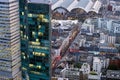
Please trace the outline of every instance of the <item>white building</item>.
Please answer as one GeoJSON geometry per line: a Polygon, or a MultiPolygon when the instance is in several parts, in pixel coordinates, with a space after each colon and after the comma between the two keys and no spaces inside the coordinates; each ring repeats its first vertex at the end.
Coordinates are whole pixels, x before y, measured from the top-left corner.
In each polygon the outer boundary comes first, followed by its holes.
{"type": "Polygon", "coordinates": [[[116,37],[114,33],[107,34],[103,33],[100,33],[100,40],[111,44],[115,44],[116,38],[116,37]]]}
{"type": "Polygon", "coordinates": [[[20,46],[20,37],[19,16],[19,0],[0,0],[0,80],[22,80],[21,77],[21,73],[20,69],[21,63],[20,46]]]}
{"type": "Polygon", "coordinates": [[[108,40],[108,34],[102,33],[100,33],[100,40],[104,41],[105,42],[109,41],[108,40]]]}
{"type": "Polygon", "coordinates": [[[100,59],[98,57],[94,57],[93,60],[93,71],[97,73],[101,73],[102,64],[100,59]]]}
{"type": "Polygon", "coordinates": [[[52,77],[52,79],[50,80],[70,80],[68,78],[64,78],[58,77],[52,77]]]}
{"type": "Polygon", "coordinates": [[[110,31],[112,27],[112,21],[114,20],[111,20],[103,18],[98,18],[98,27],[104,29],[109,30],[110,31]]]}
{"type": "Polygon", "coordinates": [[[83,23],[82,27],[83,25],[82,29],[83,28],[90,31],[90,33],[94,33],[94,27],[95,29],[94,25],[93,25],[91,20],[93,19],[88,19],[83,23]]]}
{"type": "Polygon", "coordinates": [[[82,67],[81,65],[81,70],[83,73],[84,74],[89,74],[90,72],[90,65],[87,63],[83,63],[82,67]]]}
{"type": "Polygon", "coordinates": [[[97,23],[98,23],[98,27],[106,30],[111,31],[114,33],[120,33],[120,20],[115,20],[113,19],[109,20],[111,19],[102,18],[98,18],[97,23]]]}
{"type": "Polygon", "coordinates": [[[80,39],[79,46],[80,47],[85,45],[86,39],[85,37],[84,39],[80,39]]]}
{"type": "Polygon", "coordinates": [[[93,57],[93,71],[90,72],[88,76],[88,79],[91,80],[101,80],[101,70],[103,65],[99,57],[93,57]]]}
{"type": "Polygon", "coordinates": [[[113,21],[112,24],[112,29],[114,33],[120,33],[120,21],[113,21]]]}
{"type": "Polygon", "coordinates": [[[79,33],[76,37],[73,43],[72,44],[71,48],[78,49],[80,48],[78,47],[84,46],[86,41],[86,38],[79,33]],[[79,46],[74,45],[77,44],[79,46]]]}
{"type": "Polygon", "coordinates": [[[115,0],[114,2],[114,0],[110,0],[110,5],[112,5],[113,9],[112,7],[112,11],[120,11],[120,4],[119,0],[115,0]]]}
{"type": "Polygon", "coordinates": [[[110,33],[107,40],[109,40],[107,42],[111,44],[115,44],[116,38],[117,37],[113,34],[115,33],[111,34],[110,33]]]}
{"type": "Polygon", "coordinates": [[[109,64],[109,58],[101,58],[102,68],[108,68],[109,64]]]}
{"type": "Polygon", "coordinates": [[[67,78],[71,80],[80,80],[81,78],[80,79],[81,71],[81,70],[77,68],[65,68],[61,71],[61,75],[63,78],[67,78]]]}

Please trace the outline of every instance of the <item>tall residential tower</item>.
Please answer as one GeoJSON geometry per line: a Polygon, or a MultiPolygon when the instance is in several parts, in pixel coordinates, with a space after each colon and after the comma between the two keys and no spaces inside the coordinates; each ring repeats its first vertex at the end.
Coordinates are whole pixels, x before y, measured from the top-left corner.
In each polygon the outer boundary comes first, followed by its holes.
{"type": "Polygon", "coordinates": [[[22,60],[22,68],[23,72],[22,73],[24,79],[27,80],[49,80],[50,78],[50,60],[50,35],[49,33],[51,28],[50,27],[50,5],[48,0],[20,0],[20,19],[21,37],[21,42],[22,60]]]}
{"type": "Polygon", "coordinates": [[[0,80],[22,80],[21,77],[21,72],[20,68],[21,64],[20,45],[20,37],[19,16],[19,1],[17,0],[0,0],[0,80]]]}

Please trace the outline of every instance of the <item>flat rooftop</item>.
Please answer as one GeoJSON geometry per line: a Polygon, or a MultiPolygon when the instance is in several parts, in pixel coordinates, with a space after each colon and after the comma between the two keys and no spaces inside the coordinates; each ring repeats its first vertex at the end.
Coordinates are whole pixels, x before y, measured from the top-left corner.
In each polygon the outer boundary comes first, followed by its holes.
{"type": "Polygon", "coordinates": [[[28,0],[29,3],[39,3],[37,4],[41,3],[46,4],[50,4],[51,2],[51,0],[28,0]]]}

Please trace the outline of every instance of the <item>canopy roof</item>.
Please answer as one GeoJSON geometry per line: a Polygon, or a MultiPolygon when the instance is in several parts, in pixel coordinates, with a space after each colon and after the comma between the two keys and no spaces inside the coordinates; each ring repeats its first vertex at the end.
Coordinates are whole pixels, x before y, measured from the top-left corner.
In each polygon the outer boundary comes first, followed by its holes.
{"type": "Polygon", "coordinates": [[[74,9],[79,8],[83,9],[84,10],[88,13],[88,12],[93,11],[97,13],[98,13],[101,6],[101,2],[98,0],[97,0],[94,2],[91,0],[52,0],[52,10],[53,10],[60,7],[68,10],[69,12],[74,9]]]}

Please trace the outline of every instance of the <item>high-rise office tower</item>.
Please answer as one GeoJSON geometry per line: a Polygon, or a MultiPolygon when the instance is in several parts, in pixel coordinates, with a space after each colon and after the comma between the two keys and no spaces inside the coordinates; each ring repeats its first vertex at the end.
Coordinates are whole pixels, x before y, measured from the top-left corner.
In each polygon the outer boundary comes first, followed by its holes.
{"type": "Polygon", "coordinates": [[[49,33],[51,28],[50,27],[50,5],[48,0],[20,0],[20,19],[21,37],[21,43],[22,61],[22,69],[23,73],[22,75],[25,80],[49,80],[50,78],[50,60],[50,35],[49,33]]]}
{"type": "Polygon", "coordinates": [[[21,77],[21,71],[20,69],[21,63],[20,46],[20,37],[19,16],[19,1],[17,0],[0,0],[0,80],[22,80],[21,77]]]}

